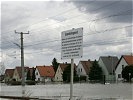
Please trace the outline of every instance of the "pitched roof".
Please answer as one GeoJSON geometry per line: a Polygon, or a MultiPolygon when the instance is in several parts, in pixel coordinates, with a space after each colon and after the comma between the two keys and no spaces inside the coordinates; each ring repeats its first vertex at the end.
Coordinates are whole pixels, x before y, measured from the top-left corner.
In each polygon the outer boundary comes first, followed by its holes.
{"type": "Polygon", "coordinates": [[[38,69],[40,76],[45,77],[54,77],[55,73],[54,68],[53,70],[53,66],[36,66],[37,70],[38,69]]]}
{"type": "Polygon", "coordinates": [[[102,56],[100,57],[103,62],[109,73],[114,73],[111,71],[114,71],[117,63],[118,63],[119,59],[118,61],[118,57],[114,56],[102,56]]]}
{"type": "Polygon", "coordinates": [[[80,61],[83,66],[84,69],[87,75],[88,73],[89,75],[90,67],[92,67],[92,63],[89,59],[88,61],[80,61]]]}
{"type": "MultiPolygon", "coordinates": [[[[64,72],[65,68],[70,65],[72,64],[69,63],[59,63],[60,67],[62,71],[63,72],[64,72]]],[[[76,64],[74,64],[74,68],[76,69],[76,64]]]]}
{"type": "Polygon", "coordinates": [[[8,77],[13,77],[14,69],[6,69],[5,74],[6,75],[10,76],[8,77]]]}
{"type": "Polygon", "coordinates": [[[133,63],[133,56],[131,55],[123,55],[122,57],[124,58],[128,65],[132,65],[133,63]]]}
{"type": "MultiPolygon", "coordinates": [[[[14,69],[16,69],[18,73],[20,78],[22,77],[22,67],[18,66],[14,69]]],[[[28,72],[29,68],[30,67],[24,67],[25,72],[27,70],[28,72]]]]}

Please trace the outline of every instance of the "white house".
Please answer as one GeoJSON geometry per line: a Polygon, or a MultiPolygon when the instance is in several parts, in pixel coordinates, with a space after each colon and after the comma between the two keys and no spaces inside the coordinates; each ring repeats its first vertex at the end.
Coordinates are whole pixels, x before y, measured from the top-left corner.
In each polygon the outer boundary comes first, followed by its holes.
{"type": "MultiPolygon", "coordinates": [[[[63,82],[63,76],[62,76],[64,71],[66,67],[70,65],[70,63],[60,63],[55,74],[54,79],[55,82],[63,82]]],[[[74,63],[74,68],[76,68],[76,65],[74,63]]]]}
{"type": "Polygon", "coordinates": [[[36,68],[35,73],[36,77],[35,81],[40,82],[45,82],[43,83],[48,82],[49,82],[53,80],[55,74],[54,70],[52,66],[36,66],[36,68]]]}
{"type": "Polygon", "coordinates": [[[115,72],[117,82],[118,81],[122,81],[123,80],[122,76],[122,72],[123,68],[127,66],[128,65],[132,65],[133,63],[133,56],[131,55],[122,55],[118,63],[117,64],[115,72]]]}
{"type": "Polygon", "coordinates": [[[106,82],[111,82],[115,81],[115,69],[116,65],[118,62],[118,57],[114,56],[101,56],[99,59],[98,63],[101,68],[102,68],[103,74],[104,76],[105,74],[105,78],[106,82]]]}
{"type": "Polygon", "coordinates": [[[62,82],[63,80],[62,76],[63,74],[64,69],[68,66],[68,64],[60,63],[55,74],[54,81],[57,82],[62,82]]]}
{"type": "Polygon", "coordinates": [[[5,73],[4,77],[5,75],[5,79],[4,79],[6,83],[12,81],[13,77],[14,69],[6,69],[5,73]]]}
{"type": "MultiPolygon", "coordinates": [[[[22,79],[22,67],[18,66],[14,69],[13,78],[14,79],[17,81],[21,81],[22,79]]],[[[29,67],[24,67],[24,72],[25,76],[24,74],[25,80],[26,80],[27,73],[29,69],[29,67]]]]}
{"type": "Polygon", "coordinates": [[[84,76],[88,77],[90,69],[91,66],[92,68],[92,63],[89,59],[88,61],[79,61],[78,65],[76,71],[77,69],[77,74],[80,78],[80,76],[84,76]]]}

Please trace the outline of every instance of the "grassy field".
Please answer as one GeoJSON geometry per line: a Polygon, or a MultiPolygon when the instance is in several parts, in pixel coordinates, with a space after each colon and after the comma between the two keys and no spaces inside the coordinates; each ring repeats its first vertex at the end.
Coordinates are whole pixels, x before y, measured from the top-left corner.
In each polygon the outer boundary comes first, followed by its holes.
{"type": "MultiPolygon", "coordinates": [[[[81,84],[77,83],[79,84],[74,84],[73,89],[73,95],[75,99],[75,100],[79,99],[80,100],[96,100],[94,99],[103,100],[132,100],[132,84],[123,83],[115,84],[105,84],[107,85],[99,84],[93,84],[83,83],[81,84]],[[103,99],[105,98],[111,98],[109,99],[103,99]]],[[[23,88],[20,86],[9,86],[1,85],[1,88],[0,95],[5,96],[22,96],[22,90],[25,90],[25,96],[31,97],[46,98],[56,98],[62,100],[67,100],[69,99],[70,91],[70,85],[68,84],[48,84],[46,85],[40,85],[26,86],[23,88]]]]}

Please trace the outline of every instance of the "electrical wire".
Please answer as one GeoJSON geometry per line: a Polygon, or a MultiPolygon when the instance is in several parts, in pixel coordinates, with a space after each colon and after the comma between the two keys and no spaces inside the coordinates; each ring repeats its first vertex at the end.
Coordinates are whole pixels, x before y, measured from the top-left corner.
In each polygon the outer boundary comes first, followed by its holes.
{"type": "MultiPolygon", "coordinates": [[[[95,41],[97,40],[93,41],[88,42],[90,43],[87,42],[83,44],[83,47],[85,47],[93,45],[97,46],[106,45],[110,44],[114,46],[113,44],[119,44],[116,46],[120,45],[124,45],[120,43],[129,43],[130,39],[131,38],[126,38],[122,37],[120,38],[116,40],[117,39],[107,40],[102,41],[104,40],[99,40],[95,41]]],[[[44,47],[49,49],[47,50],[51,50],[55,52],[55,51],[57,52],[62,49],[60,48],[57,49],[58,46],[61,47],[61,45],[56,45],[54,46],[50,46],[46,47],[46,46],[44,47]]],[[[24,53],[27,54],[33,54],[37,53],[37,54],[45,51],[42,50],[41,51],[29,52],[24,53]]],[[[11,55],[14,56],[21,55],[19,54],[13,54],[15,55],[11,55]]]]}
{"type": "MultiPolygon", "coordinates": [[[[111,3],[99,8],[93,10],[91,11],[96,11],[104,8],[117,3],[123,0],[118,0],[120,1],[116,1],[112,3],[111,3]]],[[[57,15],[63,14],[67,12],[73,10],[71,9],[69,10],[56,15],[51,17],[51,18],[54,17],[59,16],[57,15]]],[[[32,24],[27,27],[29,27],[36,24],[41,22],[46,21],[46,19],[41,21],[40,21],[36,23],[32,24]]],[[[95,1],[97,1],[95,0],[93,1],[91,1],[90,4],[94,2],[95,1]]],[[[48,24],[47,28],[49,26],[48,24]]],[[[88,4],[89,4],[89,3],[88,2],[88,4]]],[[[75,9],[75,8],[74,7],[74,9],[75,9]]],[[[82,15],[82,14],[81,13],[81,15],[82,15]]],[[[45,28],[46,28],[46,27],[45,26],[45,28]]]]}

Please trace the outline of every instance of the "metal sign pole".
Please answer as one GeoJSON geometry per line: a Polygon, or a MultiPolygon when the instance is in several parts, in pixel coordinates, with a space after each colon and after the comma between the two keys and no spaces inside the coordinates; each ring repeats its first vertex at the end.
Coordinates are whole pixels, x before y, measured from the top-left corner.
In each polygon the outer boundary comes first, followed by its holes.
{"type": "Polygon", "coordinates": [[[74,62],[74,58],[81,58],[83,55],[83,28],[79,28],[75,29],[73,27],[73,29],[65,31],[64,30],[61,34],[61,41],[62,39],[61,44],[61,59],[71,59],[71,71],[70,80],[71,78],[70,85],[70,100],[74,99],[73,98],[73,78],[74,62]]]}
{"type": "Polygon", "coordinates": [[[74,59],[71,59],[71,77],[70,90],[70,100],[74,99],[73,98],[73,75],[74,63],[74,59]]]}

